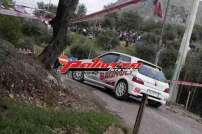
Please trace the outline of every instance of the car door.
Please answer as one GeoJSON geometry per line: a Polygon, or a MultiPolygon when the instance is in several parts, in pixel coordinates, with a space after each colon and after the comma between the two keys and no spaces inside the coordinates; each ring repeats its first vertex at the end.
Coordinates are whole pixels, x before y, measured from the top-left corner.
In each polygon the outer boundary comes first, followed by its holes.
{"type": "MultiPolygon", "coordinates": [[[[128,75],[132,74],[132,70],[130,69],[125,69],[121,71],[120,70],[118,77],[115,78],[116,82],[117,81],[122,78],[126,79],[125,75],[126,76],[130,76],[128,75]]],[[[131,63],[132,60],[130,56],[122,55],[120,55],[119,58],[118,62],[123,63],[131,63]]]]}
{"type": "MultiPolygon", "coordinates": [[[[106,86],[104,85],[108,85],[106,81],[103,79],[102,78],[104,74],[104,76],[108,75],[106,74],[110,72],[107,71],[90,71],[85,74],[87,74],[86,77],[87,80],[92,82],[95,83],[100,84],[106,86]]],[[[119,54],[113,53],[109,53],[102,55],[98,57],[101,61],[102,59],[102,62],[110,64],[110,63],[117,62],[119,58],[119,54]]]]}
{"type": "MultiPolygon", "coordinates": [[[[116,83],[119,79],[124,77],[126,75],[131,73],[131,71],[130,70],[114,71],[116,70],[112,71],[111,70],[109,71],[103,71],[99,72],[99,75],[100,79],[104,85],[105,84],[108,87],[113,89],[114,88],[116,83]],[[104,75],[104,79],[103,77],[104,75]]],[[[117,55],[113,55],[113,59],[110,54],[110,57],[106,56],[103,56],[101,59],[106,63],[118,62],[119,63],[131,63],[131,57],[120,54],[117,55]]],[[[119,69],[119,66],[117,66],[117,69],[119,69]]]]}

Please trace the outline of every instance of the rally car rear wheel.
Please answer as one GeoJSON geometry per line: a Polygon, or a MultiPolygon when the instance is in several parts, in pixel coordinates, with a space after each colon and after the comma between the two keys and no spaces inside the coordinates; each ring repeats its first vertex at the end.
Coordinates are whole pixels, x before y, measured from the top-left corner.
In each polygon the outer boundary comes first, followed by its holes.
{"type": "Polygon", "coordinates": [[[126,99],[128,96],[128,85],[126,81],[122,80],[118,82],[115,89],[115,97],[119,99],[126,99]]]}
{"type": "Polygon", "coordinates": [[[73,71],[72,74],[72,79],[77,81],[82,82],[84,81],[84,73],[81,71],[73,71]]]}

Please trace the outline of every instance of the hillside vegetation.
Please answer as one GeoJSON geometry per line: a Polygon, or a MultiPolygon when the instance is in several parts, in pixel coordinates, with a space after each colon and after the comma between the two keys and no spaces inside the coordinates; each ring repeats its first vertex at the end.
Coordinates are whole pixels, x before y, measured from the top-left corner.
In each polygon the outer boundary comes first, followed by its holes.
{"type": "Polygon", "coordinates": [[[37,60],[38,50],[36,52],[36,48],[42,49],[46,46],[49,39],[49,32],[47,29],[43,29],[44,24],[38,22],[26,21],[16,18],[4,16],[0,18],[0,23],[5,25],[0,25],[0,34],[1,32],[0,41],[0,99],[0,133],[5,134],[20,134],[24,133],[35,134],[66,134],[64,133],[73,134],[102,134],[113,124],[120,126],[121,122],[118,118],[106,112],[97,106],[98,105],[91,100],[90,102],[86,97],[82,98],[78,95],[74,94],[70,89],[65,87],[61,82],[59,75],[58,77],[52,72],[45,69],[41,63],[37,60]],[[34,52],[31,54],[27,54],[24,52],[28,49],[34,52]]]}
{"type": "MultiPolygon", "coordinates": [[[[167,22],[172,24],[185,25],[186,21],[186,19],[188,16],[189,12],[191,8],[191,3],[192,5],[193,0],[170,0],[170,4],[168,13],[167,22]]],[[[158,17],[154,16],[154,6],[153,4],[154,0],[146,0],[148,1],[144,1],[136,5],[132,5],[123,9],[122,12],[131,10],[136,12],[142,17],[147,20],[150,19],[152,19],[156,21],[158,21],[161,19],[158,17]]],[[[196,24],[202,25],[202,3],[201,3],[198,11],[196,24]]],[[[165,13],[166,5],[168,0],[159,0],[162,4],[162,9],[165,13]]],[[[125,0],[118,0],[118,2],[116,4],[123,2],[125,0]]]]}

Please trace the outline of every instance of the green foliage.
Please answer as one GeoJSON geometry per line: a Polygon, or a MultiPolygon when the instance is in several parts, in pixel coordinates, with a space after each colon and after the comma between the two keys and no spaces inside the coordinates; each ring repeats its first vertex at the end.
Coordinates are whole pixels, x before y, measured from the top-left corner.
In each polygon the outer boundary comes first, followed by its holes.
{"type": "Polygon", "coordinates": [[[128,54],[134,56],[138,55],[136,53],[136,47],[132,46],[130,46],[128,47],[115,48],[117,49],[114,51],[123,53],[128,54]]]}
{"type": "Polygon", "coordinates": [[[170,80],[172,79],[175,67],[173,64],[172,66],[171,66],[164,68],[163,67],[163,71],[167,79],[170,80]]]}
{"type": "Polygon", "coordinates": [[[172,78],[172,75],[174,70],[174,66],[176,62],[178,51],[175,49],[167,49],[165,50],[161,53],[161,55],[159,61],[159,65],[163,68],[167,78],[170,79],[172,78]]]}
{"type": "Polygon", "coordinates": [[[198,25],[195,25],[192,35],[192,36],[191,40],[195,42],[197,41],[201,41],[202,39],[202,26],[198,25]]]}
{"type": "Polygon", "coordinates": [[[199,60],[202,61],[202,46],[200,46],[199,51],[199,60]]]}
{"type": "Polygon", "coordinates": [[[64,52],[64,54],[69,56],[70,54],[71,56],[71,51],[69,49],[65,49],[64,52]]]}
{"type": "Polygon", "coordinates": [[[23,25],[22,31],[24,31],[22,32],[28,36],[41,36],[43,34],[43,30],[42,32],[40,25],[39,27],[38,24],[32,21],[26,21],[23,25]]]}
{"type": "Polygon", "coordinates": [[[76,34],[73,34],[72,37],[70,52],[72,56],[74,56],[80,59],[89,58],[93,58],[95,56],[96,52],[96,46],[94,40],[91,40],[84,36],[76,34]]]}
{"type": "Polygon", "coordinates": [[[119,24],[117,24],[117,28],[118,30],[127,31],[135,31],[139,30],[141,25],[143,21],[141,17],[135,12],[131,11],[127,11],[129,12],[123,12],[120,17],[120,18],[117,23],[119,24]]]}
{"type": "Polygon", "coordinates": [[[51,110],[47,111],[43,109],[31,106],[19,104],[14,103],[7,100],[3,100],[1,97],[0,106],[0,110],[3,106],[5,111],[0,111],[0,133],[3,134],[52,134],[56,133],[52,130],[61,129],[68,130],[68,128],[74,128],[79,127],[83,129],[85,131],[90,134],[102,134],[105,130],[106,128],[112,124],[120,124],[120,120],[111,115],[107,113],[95,112],[83,112],[83,113],[72,111],[55,112],[51,110]]]}
{"type": "Polygon", "coordinates": [[[142,23],[141,27],[141,31],[147,32],[151,32],[158,31],[154,33],[160,34],[161,33],[161,29],[162,25],[160,22],[156,22],[153,20],[146,20],[148,21],[144,21],[144,23],[142,23]]]}
{"type": "Polygon", "coordinates": [[[165,31],[163,35],[164,40],[174,40],[176,38],[177,34],[177,33],[171,25],[166,25],[165,31]]]}
{"type": "Polygon", "coordinates": [[[115,13],[105,16],[103,21],[102,24],[103,27],[113,29],[113,28],[117,28],[117,23],[119,19],[118,17],[119,17],[117,13],[115,13]]]}
{"type": "Polygon", "coordinates": [[[160,63],[159,63],[161,67],[166,68],[171,66],[175,64],[177,57],[178,51],[174,49],[166,49],[166,50],[162,52],[162,56],[160,58],[160,63]]]}
{"type": "Polygon", "coordinates": [[[30,20],[32,21],[24,21],[22,28],[22,31],[24,35],[28,36],[33,38],[37,43],[38,44],[45,43],[43,42],[48,43],[50,41],[51,37],[50,31],[49,33],[47,26],[43,23],[38,21],[30,20]]]}
{"type": "Polygon", "coordinates": [[[137,57],[138,57],[145,60],[152,62],[154,62],[155,54],[157,53],[155,53],[153,48],[151,47],[153,46],[147,46],[149,45],[145,46],[140,46],[136,47],[136,49],[137,57]]]}
{"type": "Polygon", "coordinates": [[[4,65],[4,63],[7,59],[10,51],[12,51],[13,48],[14,50],[14,48],[13,44],[10,43],[4,40],[3,41],[0,37],[0,65],[1,67],[3,63],[4,65]]]}
{"type": "Polygon", "coordinates": [[[81,29],[85,29],[93,25],[89,24],[91,23],[86,21],[84,22],[78,23],[77,26],[81,29]]]}
{"type": "Polygon", "coordinates": [[[184,28],[182,26],[176,25],[171,25],[167,24],[165,27],[164,33],[163,36],[164,44],[166,41],[170,41],[181,40],[182,36],[183,38],[184,28]]]}
{"type": "MultiPolygon", "coordinates": [[[[24,38],[26,38],[27,41],[27,37],[34,38],[29,40],[35,42],[40,45],[43,42],[48,43],[50,40],[51,36],[50,32],[48,32],[46,25],[38,21],[33,21],[27,20],[25,21],[20,19],[16,17],[6,16],[0,15],[0,37],[12,43],[17,47],[20,47],[17,45],[21,45],[18,43],[23,43],[24,38]]],[[[29,44],[33,42],[26,41],[24,42],[28,42],[29,44]]]]}
{"type": "Polygon", "coordinates": [[[22,37],[22,33],[21,29],[22,27],[21,20],[17,18],[13,17],[0,15],[0,36],[6,40],[7,40],[14,44],[18,41],[18,39],[22,37]]]}
{"type": "Polygon", "coordinates": [[[86,15],[87,11],[87,9],[85,5],[83,4],[79,4],[77,8],[78,8],[76,15],[77,16],[82,16],[86,15]]]}
{"type": "Polygon", "coordinates": [[[12,0],[1,0],[0,3],[1,4],[5,6],[5,7],[9,7],[12,6],[13,2],[12,0]]]}
{"type": "MultiPolygon", "coordinates": [[[[150,47],[152,43],[152,45],[155,44],[155,45],[159,42],[160,36],[155,34],[156,33],[149,32],[151,33],[146,33],[144,37],[144,40],[148,43],[146,44],[150,44],[150,47]]],[[[153,48],[155,47],[153,46],[152,46],[153,48]]]]}
{"type": "Polygon", "coordinates": [[[98,34],[97,41],[96,41],[99,47],[103,48],[105,50],[109,50],[113,48],[114,48],[120,44],[120,43],[117,33],[111,30],[107,30],[105,31],[104,31],[98,34]]]}
{"type": "Polygon", "coordinates": [[[154,33],[149,32],[151,33],[147,33],[143,35],[143,39],[142,41],[137,43],[136,48],[136,52],[138,57],[151,62],[154,62],[155,58],[156,50],[158,46],[159,36],[154,33]]]}
{"type": "Polygon", "coordinates": [[[183,36],[185,31],[185,27],[183,26],[177,25],[173,25],[173,29],[175,30],[177,34],[177,38],[181,39],[183,36]]]}
{"type": "Polygon", "coordinates": [[[128,12],[124,12],[120,14],[115,13],[105,16],[103,20],[102,25],[104,28],[115,29],[121,31],[136,31],[141,29],[141,25],[143,21],[143,20],[136,12],[132,11],[126,11],[128,12]]]}
{"type": "Polygon", "coordinates": [[[51,17],[55,17],[55,15],[57,11],[57,6],[56,6],[52,4],[46,4],[43,2],[38,2],[37,4],[39,9],[41,10],[35,10],[34,13],[36,16],[42,16],[51,17]]]}
{"type": "Polygon", "coordinates": [[[33,50],[35,44],[35,40],[32,38],[28,37],[24,37],[20,39],[19,39],[15,46],[17,48],[24,48],[28,49],[33,50]]]}

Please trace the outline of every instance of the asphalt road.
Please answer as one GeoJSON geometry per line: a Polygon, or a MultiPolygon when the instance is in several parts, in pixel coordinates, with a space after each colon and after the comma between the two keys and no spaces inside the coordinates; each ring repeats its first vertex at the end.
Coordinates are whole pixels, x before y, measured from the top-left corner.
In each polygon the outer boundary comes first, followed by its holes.
{"type": "MultiPolygon", "coordinates": [[[[167,110],[166,106],[162,106],[161,108],[157,109],[147,106],[144,113],[142,123],[141,122],[140,134],[202,134],[202,124],[199,123],[193,119],[190,118],[185,116],[174,113],[168,110],[167,110]]],[[[97,101],[105,108],[121,118],[125,123],[127,125],[132,129],[135,121],[139,106],[139,102],[132,99],[130,99],[126,101],[120,101],[113,97],[113,93],[109,91],[103,90],[94,86],[92,86],[88,84],[79,83],[75,81],[68,79],[63,80],[66,86],[67,85],[75,92],[81,95],[94,98],[97,101]]]]}

